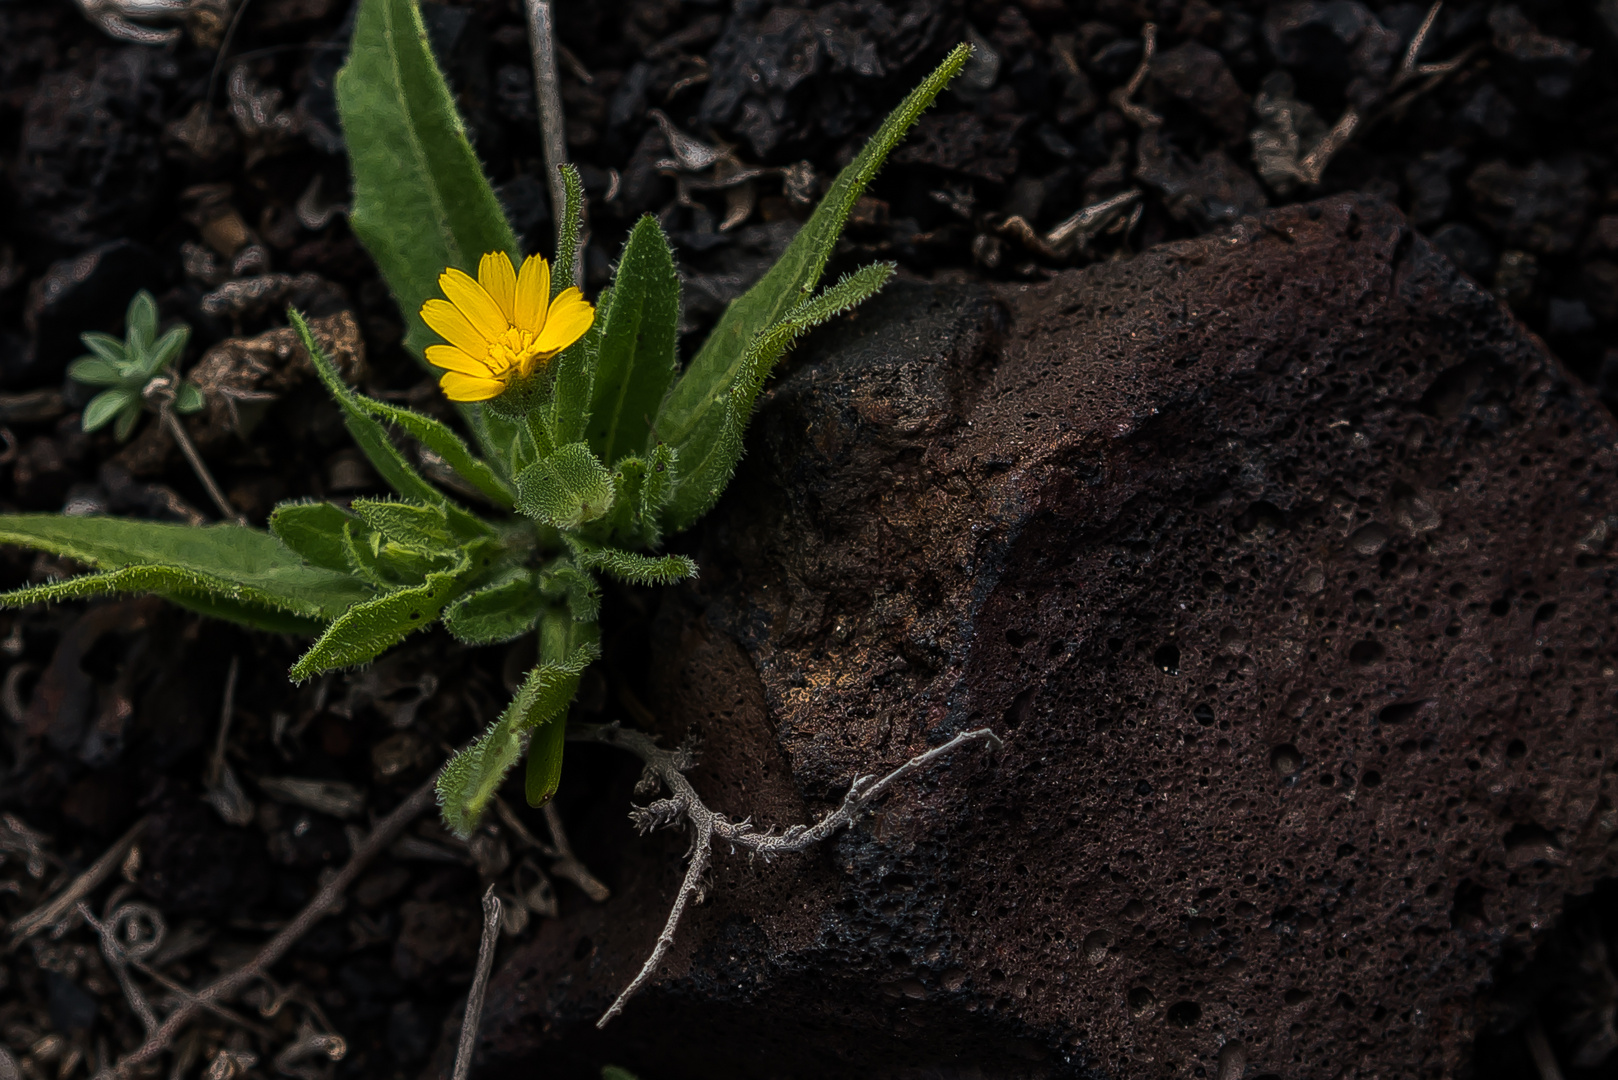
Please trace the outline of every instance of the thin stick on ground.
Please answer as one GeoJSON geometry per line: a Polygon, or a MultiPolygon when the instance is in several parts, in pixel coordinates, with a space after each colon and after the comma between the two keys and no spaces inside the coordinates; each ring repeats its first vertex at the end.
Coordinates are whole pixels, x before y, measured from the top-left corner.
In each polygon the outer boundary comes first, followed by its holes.
{"type": "Polygon", "coordinates": [[[74,879],[64,891],[32,912],[20,918],[11,925],[9,948],[14,949],[25,940],[46,927],[54,926],[74,912],[79,902],[87,896],[120,867],[144,829],[149,819],[142,817],[89,867],[74,879]]]}
{"type": "MultiPolygon", "coordinates": [[[[567,161],[565,123],[557,67],[555,20],[552,0],[525,0],[541,133],[541,146],[552,210],[560,241],[566,196],[560,168],[567,161]]],[[[572,281],[579,281],[578,267],[579,251],[565,253],[558,251],[558,258],[571,258],[573,265],[566,268],[572,281]]]]}
{"type": "Polygon", "coordinates": [[[589,870],[575,855],[571,848],[558,810],[553,801],[545,804],[543,811],[557,861],[550,869],[553,875],[573,882],[593,902],[602,903],[611,896],[609,888],[592,874],[589,870]]]}
{"type": "Polygon", "coordinates": [[[1153,22],[1146,22],[1142,29],[1143,52],[1137,68],[1126,85],[1115,90],[1110,95],[1113,103],[1122,113],[1142,128],[1150,130],[1161,127],[1163,119],[1143,105],[1133,102],[1134,95],[1138,93],[1149,73],[1151,64],[1155,55],[1157,28],[1153,22]]]}
{"type": "Polygon", "coordinates": [[[573,852],[554,802],[547,803],[543,811],[552,840],[552,844],[546,844],[533,835],[505,801],[496,796],[493,802],[497,814],[516,838],[549,859],[557,861],[551,868],[551,874],[573,881],[593,902],[600,903],[611,897],[610,889],[596,877],[573,852]]]}
{"type": "Polygon", "coordinates": [[[248,525],[246,517],[230,503],[216,482],[179,419],[168,402],[159,405],[160,421],[168,430],[223,518],[239,525],[248,525]]]}
{"type": "Polygon", "coordinates": [[[130,1080],[142,1065],[163,1053],[191,1020],[215,1004],[228,1001],[254,981],[264,977],[289,949],[320,921],[337,908],[347,890],[371,861],[391,844],[410,822],[436,803],[436,772],[375,826],[369,835],[357,846],[343,868],[325,884],[292,921],[267,942],[247,964],[224,975],[180,1003],[143,1045],[97,1075],[97,1080],[130,1080]]]}
{"type": "Polygon", "coordinates": [[[463,1018],[452,1080],[467,1080],[470,1070],[481,1018],[487,985],[492,969],[501,926],[501,901],[491,885],[482,898],[483,927],[476,967],[463,1018]]]}
{"type": "Polygon", "coordinates": [[[839,807],[811,826],[795,825],[780,833],[755,830],[749,819],[736,822],[706,807],[684,774],[696,764],[695,746],[688,744],[674,750],[664,750],[645,733],[610,724],[578,728],[568,733],[571,740],[601,742],[636,754],[646,765],[637,793],[649,794],[661,785],[671,796],[631,810],[631,818],[641,833],[686,822],[692,833],[690,861],[665,926],[645,964],[598,1021],[598,1029],[622,1012],[625,1003],[646,983],[666,955],[683,912],[693,898],[700,903],[703,896],[702,879],[710,864],[714,837],[769,861],[776,856],[801,852],[833,835],[838,829],[852,825],[870,804],[907,776],[929,766],[967,743],[982,742],[997,751],[1003,743],[988,727],[966,732],[913,758],[880,778],[870,775],[856,777],[839,807]]]}

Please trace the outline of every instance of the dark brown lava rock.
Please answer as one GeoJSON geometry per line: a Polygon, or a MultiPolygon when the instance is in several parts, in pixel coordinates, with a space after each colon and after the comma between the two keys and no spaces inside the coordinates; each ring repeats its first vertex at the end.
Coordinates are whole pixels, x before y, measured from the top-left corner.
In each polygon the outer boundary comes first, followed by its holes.
{"type": "Polygon", "coordinates": [[[692,779],[717,809],[784,825],[824,810],[858,773],[881,771],[967,727],[993,725],[1007,741],[1001,756],[963,750],[820,851],[767,868],[719,853],[709,901],[689,914],[665,969],[604,1034],[592,1024],[650,950],[680,875],[684,836],[625,837],[613,901],[548,924],[497,975],[483,1027],[481,1076],[618,1063],[657,1077],[1142,1077],[1447,1076],[1461,1069],[1480,1020],[1478,994],[1505,946],[1529,948],[1564,900],[1613,870],[1614,473],[1614,420],[1504,311],[1383,205],[1342,197],[1250,218],[1233,230],[993,295],[964,286],[900,285],[804,350],[763,403],[744,470],[703,536],[704,579],[664,611],[655,707],[667,738],[699,728],[708,751],[692,779]]]}

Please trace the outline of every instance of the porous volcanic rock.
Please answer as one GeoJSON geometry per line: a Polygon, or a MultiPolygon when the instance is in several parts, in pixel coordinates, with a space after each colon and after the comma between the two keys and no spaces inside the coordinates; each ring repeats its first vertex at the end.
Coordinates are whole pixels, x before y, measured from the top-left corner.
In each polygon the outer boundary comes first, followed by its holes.
{"type": "Polygon", "coordinates": [[[585,1075],[611,1061],[655,1077],[1440,1077],[1462,1070],[1479,1022],[1478,994],[1505,946],[1528,948],[1572,893],[1613,872],[1614,475],[1615,422],[1507,313],[1382,204],[1342,197],[1268,213],[1214,235],[994,294],[973,287],[901,284],[802,351],[762,404],[741,476],[701,534],[701,582],[669,601],[659,622],[655,707],[666,738],[700,729],[707,751],[692,780],[718,810],[784,825],[826,810],[857,774],[885,769],[963,729],[990,724],[1006,738],[1003,754],[964,749],[820,851],[765,867],[719,851],[708,902],[689,913],[663,971],[604,1033],[592,1024],[648,954],[674,894],[686,838],[665,833],[600,852],[617,894],[545,925],[497,974],[483,1026],[480,1076],[585,1075]]]}

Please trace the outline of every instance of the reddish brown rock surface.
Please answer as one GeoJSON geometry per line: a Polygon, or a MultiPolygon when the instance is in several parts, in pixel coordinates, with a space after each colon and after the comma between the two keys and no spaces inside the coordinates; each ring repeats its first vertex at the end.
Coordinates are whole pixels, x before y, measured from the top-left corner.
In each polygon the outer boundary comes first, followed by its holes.
{"type": "Polygon", "coordinates": [[[1007,739],[1002,755],[963,751],[820,852],[767,867],[720,855],[709,901],[689,915],[665,970],[604,1034],[591,1025],[650,949],[678,880],[684,837],[622,838],[611,902],[550,923],[497,974],[484,1027],[481,1076],[584,1075],[612,1061],[656,1077],[1443,1076],[1463,1068],[1479,1022],[1478,995],[1504,947],[1529,947],[1573,893],[1613,871],[1614,447],[1614,420],[1487,296],[1456,273],[1389,208],[1342,198],[1270,213],[1234,230],[993,296],[970,288],[901,285],[802,352],[763,404],[743,473],[702,536],[702,582],[665,607],[654,682],[664,734],[701,729],[708,751],[692,779],[716,809],[785,824],[823,810],[857,773],[886,768],[966,727],[991,724],[1007,739]]]}

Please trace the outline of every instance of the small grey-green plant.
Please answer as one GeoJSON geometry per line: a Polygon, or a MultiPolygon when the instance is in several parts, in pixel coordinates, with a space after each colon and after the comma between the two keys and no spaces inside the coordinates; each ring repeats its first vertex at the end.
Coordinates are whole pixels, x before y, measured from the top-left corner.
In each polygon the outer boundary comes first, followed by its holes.
{"type": "Polygon", "coordinates": [[[71,379],[87,386],[102,388],[85,406],[82,416],[83,430],[95,431],[113,422],[116,439],[127,442],[154,392],[173,394],[171,407],[181,415],[196,412],[205,405],[201,390],[193,382],[178,380],[169,370],[183,353],[190,336],[190,327],[182,322],[157,338],[158,312],[154,297],[144,289],[136,294],[127,308],[123,340],[101,332],[85,332],[80,338],[91,353],[74,361],[67,370],[71,379]]]}
{"type": "Polygon", "coordinates": [[[444,768],[437,787],[445,821],[460,834],[470,834],[511,767],[526,754],[526,796],[533,806],[548,801],[559,783],[568,709],[584,669],[599,656],[600,575],[639,585],[675,583],[696,573],[690,558],[658,553],[664,537],[689,527],[713,507],[735,470],[756,398],[775,363],[803,332],[878,292],[894,272],[890,263],[867,266],[816,292],[848,214],[891,150],[965,62],[970,49],[961,45],[901,103],[831,188],[777,263],[727,310],[704,345],[683,369],[678,356],[679,282],[667,238],[649,215],[632,228],[610,286],[591,307],[574,282],[583,193],[576,170],[562,168],[568,197],[559,217],[556,273],[537,256],[526,260],[469,143],[411,0],[362,0],[337,92],[354,178],[351,227],[373,256],[407,321],[406,346],[436,368],[478,451],[437,419],[364,396],[345,385],[295,310],[288,315],[355,440],[394,497],[282,504],[271,515],[268,532],[228,524],[197,528],[113,519],[0,515],[0,539],[73,557],[99,572],[0,595],[10,605],[125,591],[154,592],[188,608],[261,628],[310,634],[316,640],[290,670],[294,680],[361,664],[436,622],[464,643],[488,645],[535,633],[539,659],[498,721],[444,768]],[[393,438],[406,434],[450,468],[485,506],[476,512],[425,479],[393,438]]]}

